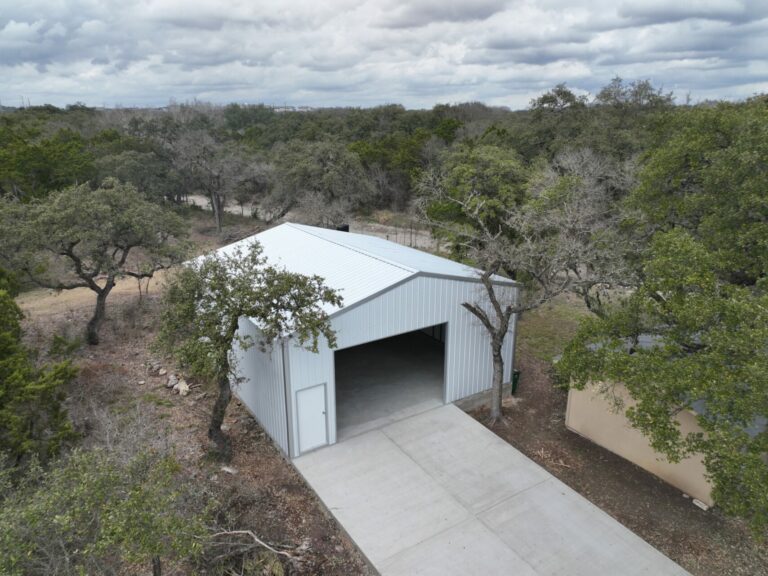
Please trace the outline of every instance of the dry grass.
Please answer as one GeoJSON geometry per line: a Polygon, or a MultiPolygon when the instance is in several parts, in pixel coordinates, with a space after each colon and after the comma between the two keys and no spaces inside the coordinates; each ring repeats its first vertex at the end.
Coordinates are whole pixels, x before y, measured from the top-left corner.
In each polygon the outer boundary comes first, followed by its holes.
{"type": "Polygon", "coordinates": [[[564,294],[538,309],[525,313],[519,321],[519,342],[522,347],[540,360],[551,362],[554,358],[562,353],[566,345],[575,334],[578,329],[580,321],[589,314],[583,302],[573,295],[564,294]]]}

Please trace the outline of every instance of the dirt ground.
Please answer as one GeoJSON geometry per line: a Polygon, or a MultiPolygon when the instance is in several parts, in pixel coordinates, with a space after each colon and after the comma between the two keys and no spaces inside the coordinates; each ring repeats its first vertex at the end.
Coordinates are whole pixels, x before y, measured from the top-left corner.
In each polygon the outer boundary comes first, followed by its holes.
{"type": "MultiPolygon", "coordinates": [[[[493,431],[696,576],[768,576],[768,547],[755,542],[741,521],[725,517],[713,508],[706,512],[699,509],[677,489],[665,483],[642,469],[566,429],[564,423],[567,393],[553,386],[550,374],[550,364],[536,357],[522,346],[518,368],[522,371],[520,386],[515,397],[505,400],[503,420],[491,427],[493,431]]],[[[487,412],[479,409],[471,414],[481,422],[486,423],[487,412]]]]}

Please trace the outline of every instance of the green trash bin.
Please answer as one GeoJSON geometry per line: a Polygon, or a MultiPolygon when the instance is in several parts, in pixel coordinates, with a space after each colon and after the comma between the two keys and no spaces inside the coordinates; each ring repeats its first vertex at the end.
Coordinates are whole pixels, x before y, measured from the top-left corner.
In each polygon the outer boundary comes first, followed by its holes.
{"type": "Polygon", "coordinates": [[[511,395],[517,394],[516,393],[518,386],[521,372],[518,370],[513,370],[512,376],[511,391],[511,395]]]}

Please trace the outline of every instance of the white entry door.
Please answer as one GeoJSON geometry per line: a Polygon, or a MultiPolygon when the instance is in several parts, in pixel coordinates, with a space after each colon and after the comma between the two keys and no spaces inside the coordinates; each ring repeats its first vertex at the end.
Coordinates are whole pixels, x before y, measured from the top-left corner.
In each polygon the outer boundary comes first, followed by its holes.
{"type": "Polygon", "coordinates": [[[328,444],[326,389],[325,383],[298,391],[296,395],[297,401],[298,434],[299,440],[299,452],[303,453],[328,444]]]}

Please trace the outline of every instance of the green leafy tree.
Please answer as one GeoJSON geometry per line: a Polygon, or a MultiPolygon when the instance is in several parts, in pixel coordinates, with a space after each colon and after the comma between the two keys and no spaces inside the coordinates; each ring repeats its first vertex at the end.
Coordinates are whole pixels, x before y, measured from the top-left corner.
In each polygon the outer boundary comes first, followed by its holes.
{"type": "Polygon", "coordinates": [[[541,156],[550,158],[563,149],[581,144],[590,114],[586,96],[576,94],[562,82],[530,102],[530,112],[527,123],[515,134],[486,134],[486,138],[502,136],[514,141],[517,148],[526,158],[532,159],[541,156]]]}
{"type": "Polygon", "coordinates": [[[577,388],[594,381],[625,384],[635,403],[627,412],[630,421],[648,437],[653,447],[674,462],[692,453],[702,453],[715,500],[726,512],[747,518],[758,532],[768,528],[768,369],[768,258],[768,206],[762,173],[768,159],[768,117],[765,103],[758,100],[744,105],[723,105],[710,109],[694,109],[682,113],[674,135],[651,154],[629,203],[638,211],[638,228],[653,239],[639,261],[637,288],[602,318],[588,320],[567,349],[558,371],[577,388]],[[684,410],[693,410],[704,433],[681,434],[675,415],[684,410]]]}
{"type": "Polygon", "coordinates": [[[587,320],[566,350],[557,370],[578,389],[591,382],[622,383],[636,402],[626,413],[631,423],[646,435],[655,449],[674,462],[694,453],[702,453],[716,503],[729,513],[747,518],[758,531],[768,527],[768,379],[768,296],[764,289],[751,289],[720,281],[718,258],[684,230],[674,230],[656,235],[643,268],[644,282],[622,305],[604,318],[587,320]],[[686,409],[694,412],[704,433],[682,434],[675,416],[686,409]]]}
{"type": "Polygon", "coordinates": [[[152,565],[153,575],[160,576],[163,560],[185,562],[199,557],[207,534],[207,509],[183,477],[179,465],[172,457],[146,452],[124,461],[101,450],[76,451],[44,472],[33,470],[21,485],[6,495],[0,508],[0,572],[9,576],[63,574],[67,575],[135,573],[137,564],[152,565]]]}
{"type": "MultiPolygon", "coordinates": [[[[155,132],[149,130],[145,132],[135,126],[142,123],[134,116],[129,123],[128,131],[112,128],[100,131],[89,140],[89,146],[94,156],[94,181],[100,182],[107,178],[116,178],[122,182],[133,184],[137,189],[149,199],[157,202],[170,201],[180,204],[190,191],[182,175],[174,164],[173,150],[168,143],[173,140],[172,134],[163,134],[164,138],[160,138],[155,132]]],[[[111,110],[110,115],[118,112],[111,110]]]]}
{"type": "Polygon", "coordinates": [[[93,159],[85,140],[79,133],[69,129],[61,129],[48,139],[39,138],[34,131],[15,127],[0,127],[0,189],[9,195],[22,199],[42,197],[57,189],[88,180],[93,173],[93,159]]]}
{"type": "MultiPolygon", "coordinates": [[[[369,139],[356,141],[350,145],[350,150],[358,154],[368,173],[368,177],[374,184],[377,205],[403,210],[411,198],[413,184],[427,165],[424,150],[431,137],[430,131],[423,127],[419,127],[410,132],[401,130],[388,132],[369,139]]],[[[445,123],[438,124],[440,131],[438,135],[447,140],[455,138],[458,127],[448,118],[445,123]]]]}
{"type": "Polygon", "coordinates": [[[14,297],[18,295],[20,290],[20,285],[15,275],[0,267],[0,290],[6,290],[11,297],[14,297]]]}
{"type": "Polygon", "coordinates": [[[768,270],[768,210],[765,187],[765,165],[768,158],[768,102],[764,99],[756,99],[746,104],[722,104],[713,108],[695,108],[679,112],[669,129],[673,136],[651,153],[642,173],[637,190],[630,199],[632,205],[643,214],[643,221],[649,233],[680,228],[687,230],[711,252],[719,257],[722,280],[745,286],[754,285],[768,270]]]}
{"type": "Polygon", "coordinates": [[[64,387],[75,375],[75,369],[67,362],[41,367],[36,366],[32,353],[23,345],[21,323],[22,313],[7,291],[0,289],[0,454],[4,454],[15,467],[33,455],[41,460],[46,460],[57,453],[63,442],[72,437],[73,431],[64,406],[64,387]]]}
{"type": "Polygon", "coordinates": [[[185,251],[185,243],[178,241],[186,235],[184,221],[172,212],[146,200],[133,186],[108,178],[95,190],[86,184],[72,187],[27,204],[5,199],[0,204],[0,255],[11,269],[38,285],[58,290],[86,287],[96,293],[96,306],[85,331],[89,344],[98,344],[99,330],[105,316],[107,298],[119,277],[130,276],[138,279],[152,277],[155,272],[181,260],[185,251]]]}
{"type": "Polygon", "coordinates": [[[193,375],[217,383],[218,395],[214,405],[208,431],[209,438],[214,441],[221,456],[228,458],[231,453],[229,439],[220,428],[231,397],[231,380],[235,375],[232,354],[233,344],[245,350],[255,345],[269,347],[277,338],[290,338],[310,350],[316,351],[321,337],[325,337],[331,347],[336,343],[324,306],[339,306],[341,297],[325,285],[322,279],[288,272],[268,264],[259,244],[253,240],[247,247],[212,254],[196,260],[183,267],[170,279],[164,297],[159,346],[172,353],[193,375]],[[260,330],[260,342],[238,332],[240,318],[250,318],[260,330]]]}
{"type": "Polygon", "coordinates": [[[567,87],[565,83],[560,83],[550,90],[531,101],[530,106],[535,111],[542,111],[546,110],[555,112],[573,108],[579,108],[584,109],[587,105],[587,97],[583,95],[577,95],[567,87]]]}
{"type": "Polygon", "coordinates": [[[525,202],[531,171],[515,152],[494,146],[483,145],[479,146],[464,146],[446,152],[439,165],[426,172],[419,181],[418,187],[423,196],[422,208],[425,216],[435,227],[435,232],[449,242],[454,256],[459,259],[467,258],[471,250],[480,249],[485,241],[482,237],[511,236],[515,233],[507,226],[506,217],[510,211],[520,207],[525,202]]]}

